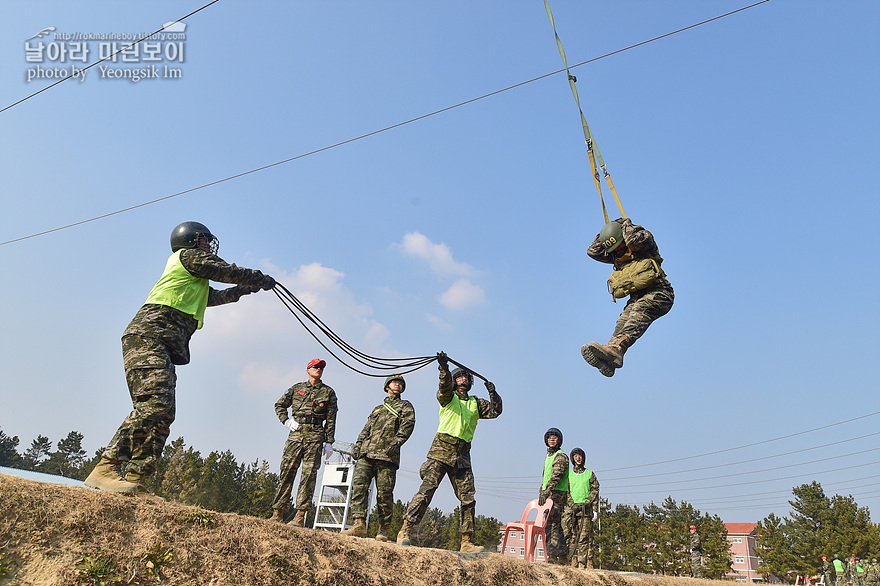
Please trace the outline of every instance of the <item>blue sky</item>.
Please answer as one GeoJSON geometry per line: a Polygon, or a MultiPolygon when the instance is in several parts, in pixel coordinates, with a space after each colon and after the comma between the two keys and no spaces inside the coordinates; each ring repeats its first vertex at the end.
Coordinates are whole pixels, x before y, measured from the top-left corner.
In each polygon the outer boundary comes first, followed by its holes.
{"type": "MultiPolygon", "coordinates": [[[[350,344],[375,356],[422,356],[442,350],[494,381],[506,405],[502,417],[479,425],[473,448],[479,513],[511,521],[537,492],[548,426],[564,430],[564,448],[583,447],[611,503],[643,504],[670,496],[731,522],[756,522],[772,512],[787,516],[791,487],[818,479],[830,494],[851,494],[876,517],[880,508],[878,419],[877,273],[870,261],[878,212],[879,4],[867,0],[841,3],[775,0],[664,39],[574,68],[582,105],[628,215],[655,233],[677,303],[627,354],[625,368],[608,380],[581,360],[580,345],[608,339],[622,304],[612,304],[605,288],[608,269],[584,255],[604,219],[590,175],[577,109],[561,73],[405,125],[230,181],[43,236],[14,240],[127,208],[389,127],[556,71],[562,66],[542,1],[510,2],[215,3],[187,20],[183,62],[161,62],[181,70],[178,79],[102,79],[99,67],[0,113],[1,241],[0,429],[27,445],[40,433],[55,442],[77,429],[89,453],[105,445],[130,408],[121,361],[120,335],[163,269],[171,230],[179,221],[200,220],[220,237],[222,258],[275,275],[350,344]]],[[[205,327],[192,340],[193,363],[178,370],[178,414],[171,433],[202,452],[231,450],[242,463],[265,459],[277,469],[286,433],[272,407],[287,387],[303,378],[308,359],[327,356],[271,293],[259,293],[233,305],[209,309],[205,327]]],[[[26,41],[45,28],[84,33],[148,33],[202,6],[199,2],[5,4],[0,22],[0,109],[49,85],[46,79],[27,80],[26,41]]],[[[746,6],[749,2],[556,1],[551,5],[570,64],[579,63],[746,6]]],[[[408,501],[418,486],[417,472],[436,428],[436,367],[409,374],[406,396],[417,408],[417,430],[405,446],[396,497],[408,501]]],[[[382,394],[380,381],[353,373],[331,358],[324,378],[339,394],[338,440],[353,441],[382,394]]],[[[448,511],[455,505],[452,490],[444,485],[434,503],[448,511]]],[[[145,67],[117,62],[110,69],[145,67]]]]}

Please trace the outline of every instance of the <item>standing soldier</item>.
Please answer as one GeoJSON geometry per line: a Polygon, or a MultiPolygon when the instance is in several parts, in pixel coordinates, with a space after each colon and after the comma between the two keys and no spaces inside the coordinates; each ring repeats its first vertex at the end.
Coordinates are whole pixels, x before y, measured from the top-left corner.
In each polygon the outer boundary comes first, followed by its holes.
{"type": "Polygon", "coordinates": [[[825,586],[833,586],[833,581],[831,571],[831,563],[830,565],[827,559],[827,556],[823,555],[822,558],[822,563],[823,581],[825,586]]]}
{"type": "Polygon", "coordinates": [[[562,525],[562,514],[568,499],[569,485],[569,458],[561,449],[563,441],[562,432],[556,428],[549,428],[544,435],[544,441],[547,448],[547,455],[544,463],[543,480],[539,494],[538,504],[543,506],[548,498],[552,500],[552,507],[549,511],[545,526],[546,546],[549,563],[563,565],[567,564],[568,552],[565,535],[562,525]]]}
{"type": "Polygon", "coordinates": [[[164,271],[143,305],[128,325],[122,336],[123,361],[133,409],[123,422],[102,454],[101,460],[84,481],[87,486],[101,490],[131,494],[146,492],[145,478],[154,472],[170,432],[176,409],[175,391],[177,378],[174,366],[188,364],[190,360],[189,342],[194,332],[202,327],[206,307],[236,302],[244,295],[258,291],[272,289],[275,285],[275,279],[258,271],[227,263],[218,256],[219,241],[206,226],[197,222],[184,222],[175,227],[170,238],[172,254],[167,261],[164,271]],[[238,285],[217,291],[209,286],[210,280],[238,285]],[[125,477],[122,477],[122,464],[127,462],[125,477]]]}
{"type": "Polygon", "coordinates": [[[689,530],[691,534],[691,542],[690,546],[691,562],[692,576],[695,578],[702,578],[702,548],[700,536],[695,525],[690,525],[689,530]]]}
{"type": "Polygon", "coordinates": [[[846,582],[846,572],[845,565],[843,561],[839,559],[839,555],[835,554],[832,564],[834,568],[835,572],[835,586],[845,586],[846,582]]]}
{"type": "Polygon", "coordinates": [[[448,358],[443,351],[437,354],[440,375],[437,396],[440,407],[438,430],[428,452],[426,462],[420,467],[421,486],[410,502],[405,514],[403,523],[396,542],[401,545],[410,545],[412,528],[420,523],[429,506],[435,492],[444,476],[448,476],[460,505],[461,552],[470,553],[482,552],[484,548],[473,544],[472,537],[475,527],[475,488],[470,455],[471,444],[477,424],[480,419],[494,419],[502,413],[502,399],[496,392],[494,384],[487,381],[485,385],[489,395],[489,400],[468,395],[473,383],[473,374],[466,369],[460,367],[450,374],[448,367],[448,358]]]}
{"type": "Polygon", "coordinates": [[[633,224],[629,218],[616,220],[605,225],[586,252],[590,257],[600,262],[614,264],[615,271],[609,281],[609,289],[615,299],[629,295],[629,299],[617,322],[613,335],[606,345],[592,342],[582,347],[582,355],[589,364],[595,367],[606,377],[614,376],[615,369],[622,368],[625,353],[655,320],[668,313],[674,303],[674,290],[660,267],[663,261],[652,234],[641,226],[633,224]]]}
{"type": "Polygon", "coordinates": [[[574,448],[571,453],[572,468],[569,474],[569,494],[568,501],[563,518],[563,527],[566,532],[566,540],[569,546],[569,554],[572,566],[593,569],[593,522],[597,519],[599,492],[599,483],[594,472],[585,468],[586,454],[581,448],[574,448]]]}
{"type": "Polygon", "coordinates": [[[367,494],[371,481],[375,480],[377,491],[377,511],[379,527],[376,540],[387,541],[393,509],[393,492],[400,461],[400,449],[412,434],[415,424],[415,412],[411,402],[399,398],[407,385],[402,375],[396,374],[386,378],[384,389],[387,395],[382,404],[376,407],[369,416],[353,448],[353,456],[357,461],[352,487],[351,511],[354,522],[353,526],[342,533],[359,537],[367,536],[366,518],[367,494]]]}
{"type": "Polygon", "coordinates": [[[336,418],[338,409],[336,393],[331,387],[323,383],[321,379],[326,362],[320,359],[313,359],[307,365],[308,382],[295,383],[275,404],[275,411],[279,419],[290,431],[282,457],[279,484],[274,500],[272,520],[283,522],[284,515],[289,506],[294,478],[302,462],[302,472],[296,502],[296,513],[290,525],[303,528],[307,510],[311,505],[322,452],[329,458],[333,451],[332,445],[335,441],[336,418]]]}

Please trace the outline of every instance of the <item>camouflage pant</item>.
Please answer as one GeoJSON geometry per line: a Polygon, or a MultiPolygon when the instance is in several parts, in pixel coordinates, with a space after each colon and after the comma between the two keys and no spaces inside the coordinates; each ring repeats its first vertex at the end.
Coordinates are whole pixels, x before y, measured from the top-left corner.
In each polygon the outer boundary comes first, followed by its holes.
{"type": "Polygon", "coordinates": [[[280,467],[279,486],[273,504],[274,509],[286,510],[290,504],[293,482],[300,464],[302,464],[302,472],[295,505],[297,509],[307,510],[311,505],[320,464],[324,438],[320,435],[315,437],[297,431],[290,433],[284,449],[280,467]]]}
{"type": "Polygon", "coordinates": [[[129,461],[127,470],[146,475],[154,472],[170,432],[170,426],[175,418],[175,389],[177,377],[174,366],[165,346],[161,341],[139,336],[130,335],[122,337],[123,355],[127,383],[134,408],[120,426],[103,453],[103,457],[113,460],[129,461]]]}
{"type": "Polygon", "coordinates": [[[390,523],[392,516],[394,502],[393,497],[393,492],[396,480],[396,473],[397,467],[391,462],[372,458],[362,457],[357,462],[352,485],[351,513],[353,518],[366,518],[367,496],[370,484],[375,479],[377,490],[377,510],[378,522],[380,526],[390,523]]]}
{"type": "Polygon", "coordinates": [[[470,534],[474,533],[475,523],[475,489],[474,478],[471,468],[456,468],[430,458],[420,467],[421,486],[410,502],[404,517],[410,525],[415,526],[419,524],[427,510],[435,492],[444,476],[448,476],[453,487],[454,492],[460,503],[460,532],[470,534]]]}
{"type": "Polygon", "coordinates": [[[593,559],[592,543],[593,539],[593,533],[592,508],[583,504],[575,504],[573,509],[567,507],[563,515],[563,527],[569,548],[569,560],[577,559],[581,563],[585,564],[593,559]]]}
{"type": "Polygon", "coordinates": [[[545,526],[546,543],[547,555],[551,557],[564,558],[568,558],[568,549],[565,535],[562,524],[562,516],[567,497],[566,492],[552,491],[550,498],[553,500],[553,505],[549,512],[545,526]]]}
{"type": "Polygon", "coordinates": [[[627,335],[632,343],[639,339],[654,321],[669,312],[674,302],[674,292],[669,282],[664,279],[655,284],[652,289],[634,292],[630,297],[616,324],[613,336],[627,335]]]}
{"type": "Polygon", "coordinates": [[[691,551],[691,562],[692,576],[695,578],[702,578],[702,556],[700,551],[691,551]]]}

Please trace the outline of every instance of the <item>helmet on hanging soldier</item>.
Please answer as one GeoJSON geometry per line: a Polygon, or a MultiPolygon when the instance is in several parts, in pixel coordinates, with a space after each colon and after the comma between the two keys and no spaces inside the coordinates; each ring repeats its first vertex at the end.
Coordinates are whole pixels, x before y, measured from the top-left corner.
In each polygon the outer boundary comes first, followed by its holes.
{"type": "Polygon", "coordinates": [[[451,374],[451,379],[453,382],[453,386],[456,386],[456,379],[462,376],[466,376],[467,380],[467,390],[471,389],[473,385],[473,374],[468,370],[464,368],[458,368],[453,370],[451,374]]]}
{"type": "Polygon", "coordinates": [[[191,221],[189,222],[184,222],[175,227],[171,235],[170,242],[173,253],[181,249],[193,249],[198,248],[201,239],[205,240],[211,253],[217,254],[219,247],[219,241],[206,226],[198,222],[191,221]]]}
{"type": "Polygon", "coordinates": [[[618,221],[611,221],[604,226],[601,230],[598,237],[603,246],[606,253],[610,253],[617,249],[624,241],[622,226],[618,221]]]}
{"type": "Polygon", "coordinates": [[[545,445],[549,447],[548,440],[550,436],[556,436],[558,439],[557,448],[561,448],[563,441],[563,435],[561,431],[557,428],[554,427],[547,430],[544,435],[544,441],[545,445]]]}
{"type": "Polygon", "coordinates": [[[400,381],[401,385],[401,393],[405,391],[406,384],[404,377],[400,374],[394,374],[387,377],[384,385],[383,390],[387,391],[390,383],[395,380],[400,381]]]}

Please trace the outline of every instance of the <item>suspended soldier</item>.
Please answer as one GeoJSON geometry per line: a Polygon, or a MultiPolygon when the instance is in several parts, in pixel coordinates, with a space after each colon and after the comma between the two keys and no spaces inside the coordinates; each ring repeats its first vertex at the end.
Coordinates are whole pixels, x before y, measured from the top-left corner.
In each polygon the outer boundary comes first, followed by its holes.
{"type": "Polygon", "coordinates": [[[485,385],[489,395],[489,400],[468,396],[473,383],[473,374],[466,369],[459,368],[450,373],[448,367],[448,357],[441,351],[437,356],[439,368],[439,385],[437,396],[440,407],[438,430],[428,452],[426,462],[420,467],[421,486],[410,502],[405,514],[403,524],[397,538],[397,544],[410,546],[412,529],[418,525],[427,511],[435,492],[444,476],[448,476],[460,505],[461,552],[474,553],[483,551],[483,547],[474,544],[472,538],[475,528],[475,488],[470,456],[471,444],[477,424],[480,419],[494,419],[502,413],[502,401],[493,383],[487,381],[485,385]]]}
{"type": "Polygon", "coordinates": [[[272,520],[283,522],[284,516],[290,504],[293,482],[300,464],[302,469],[296,502],[296,513],[290,524],[296,527],[304,527],[306,514],[311,505],[322,453],[328,458],[332,455],[338,407],[335,390],[321,381],[326,362],[320,359],[313,359],[307,365],[308,381],[295,383],[275,404],[275,412],[281,422],[290,430],[283,452],[280,470],[279,485],[274,499],[272,520]]]}
{"type": "Polygon", "coordinates": [[[400,398],[406,387],[404,376],[397,374],[386,377],[384,389],[387,395],[382,404],[373,409],[354,446],[352,455],[357,461],[352,487],[351,512],[354,525],[341,533],[361,537],[367,536],[366,517],[368,489],[374,478],[377,489],[377,512],[379,528],[375,539],[379,541],[387,541],[394,503],[393,492],[400,461],[400,449],[412,434],[415,424],[415,412],[411,402],[400,398]]]}
{"type": "Polygon", "coordinates": [[[610,291],[615,299],[630,296],[618,320],[613,334],[607,345],[591,342],[581,348],[582,355],[587,362],[598,369],[603,376],[612,377],[617,369],[622,367],[625,353],[655,320],[668,313],[674,302],[674,292],[661,267],[663,261],[652,234],[641,226],[633,224],[629,218],[615,220],[605,225],[587,251],[588,255],[596,261],[613,264],[615,270],[608,281],[610,291]]]}
{"type": "Polygon", "coordinates": [[[132,494],[146,492],[145,481],[155,470],[175,417],[176,366],[190,363],[189,342],[195,331],[202,328],[206,307],[236,302],[244,295],[274,288],[275,279],[258,271],[227,263],[218,256],[219,241],[206,226],[197,222],[184,222],[175,227],[170,238],[172,253],[159,280],[148,295],[145,303],[130,322],[122,336],[123,362],[133,409],[120,426],[104,451],[100,460],[84,482],[87,486],[101,490],[132,494]],[[208,281],[235,284],[236,286],[218,290],[211,288],[208,281]]]}
{"type": "Polygon", "coordinates": [[[547,449],[547,455],[544,462],[543,479],[539,494],[538,505],[543,506],[548,498],[552,500],[552,505],[545,523],[546,547],[549,563],[561,565],[565,565],[568,560],[568,550],[565,533],[562,526],[562,515],[568,499],[569,485],[569,458],[561,449],[563,438],[562,432],[556,428],[549,428],[544,435],[544,442],[547,449]]]}
{"type": "Polygon", "coordinates": [[[585,468],[586,456],[584,451],[580,448],[574,448],[571,453],[571,459],[572,467],[569,473],[569,490],[567,506],[563,515],[563,527],[566,532],[566,539],[569,546],[569,553],[572,566],[593,569],[593,524],[598,516],[599,483],[594,472],[585,468]]]}

